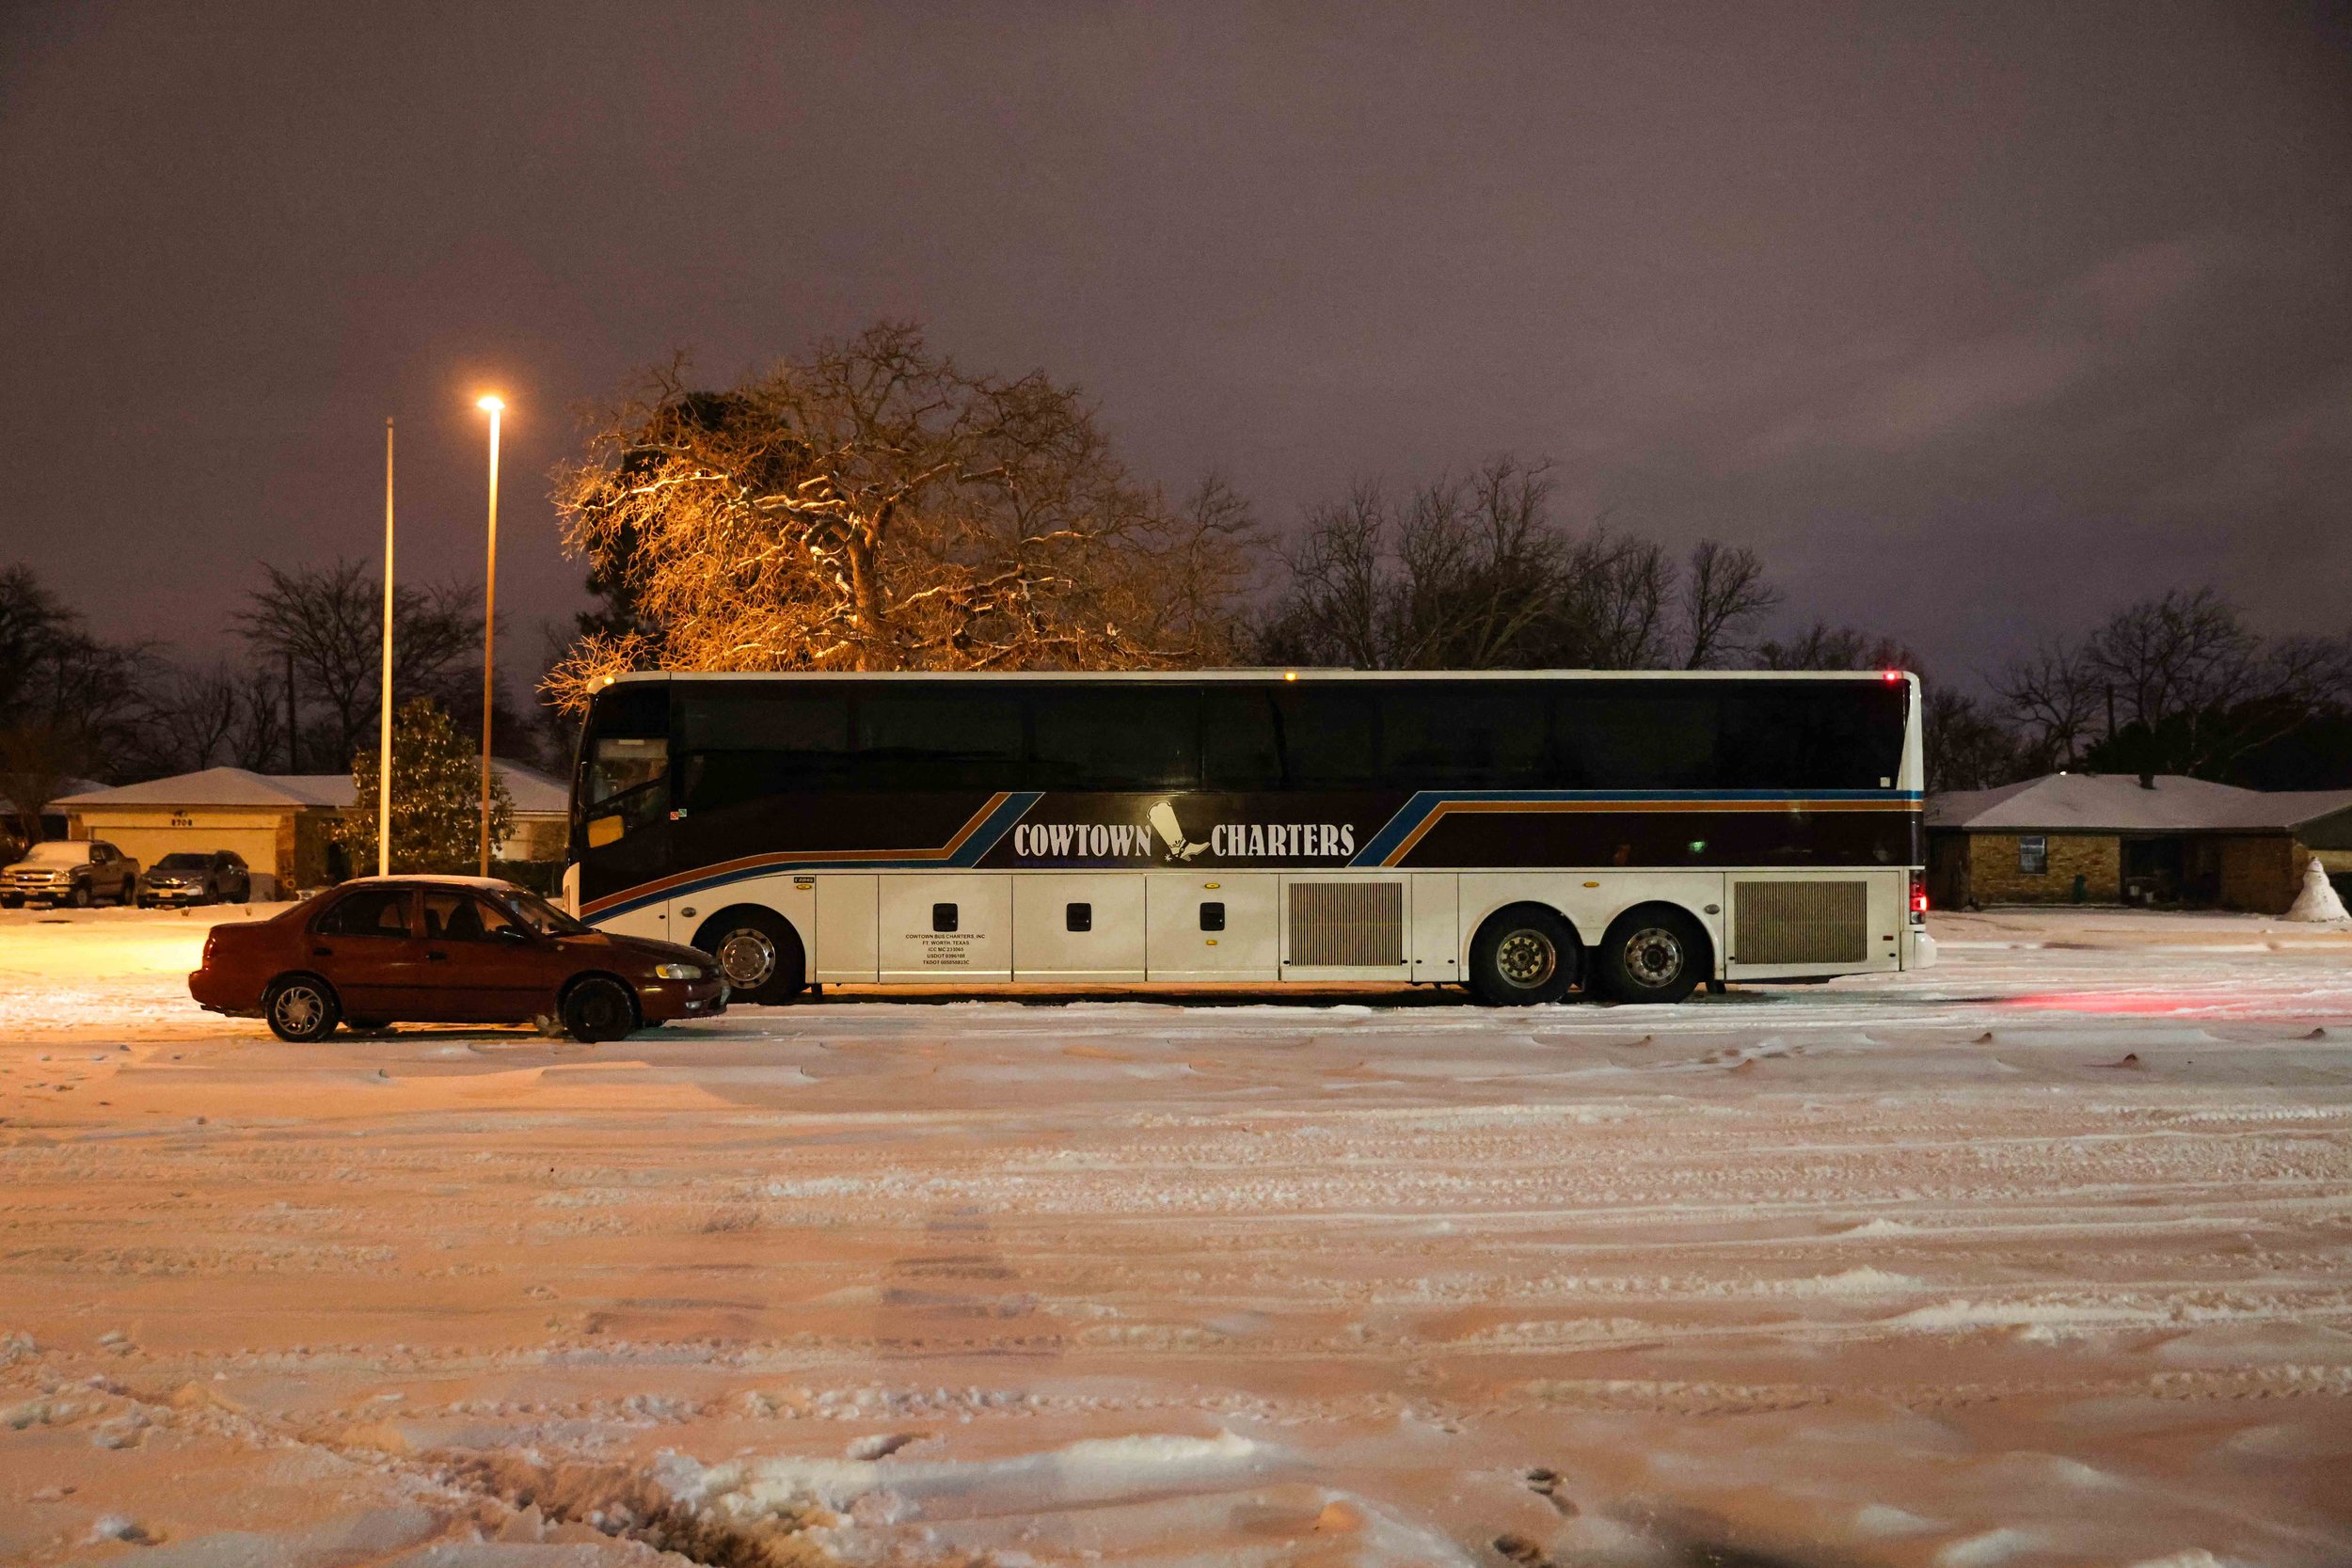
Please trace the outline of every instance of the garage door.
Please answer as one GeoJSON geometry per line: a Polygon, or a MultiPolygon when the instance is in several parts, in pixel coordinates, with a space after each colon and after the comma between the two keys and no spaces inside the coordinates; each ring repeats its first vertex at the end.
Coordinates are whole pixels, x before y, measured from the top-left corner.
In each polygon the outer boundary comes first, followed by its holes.
{"type": "Polygon", "coordinates": [[[207,852],[223,849],[238,852],[252,870],[276,875],[276,834],[274,829],[220,827],[174,829],[167,828],[93,828],[91,836],[112,843],[124,853],[137,860],[143,867],[151,867],[166,855],[177,852],[207,852]]]}

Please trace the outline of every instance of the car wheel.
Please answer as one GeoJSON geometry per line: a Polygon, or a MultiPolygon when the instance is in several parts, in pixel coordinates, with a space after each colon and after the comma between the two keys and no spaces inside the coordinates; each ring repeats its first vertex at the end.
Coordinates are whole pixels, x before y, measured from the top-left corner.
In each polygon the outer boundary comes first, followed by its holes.
{"type": "Polygon", "coordinates": [[[633,997],[626,986],[611,978],[592,975],[578,981],[564,996],[562,1016],[567,1032],[577,1040],[589,1044],[624,1037],[637,1027],[639,1015],[633,997]]]}
{"type": "Polygon", "coordinates": [[[78,909],[88,909],[94,904],[91,891],[86,883],[73,886],[70,895],[70,902],[72,907],[78,909]]]}
{"type": "Polygon", "coordinates": [[[1549,1003],[1565,995],[1577,981],[1581,950],[1573,929],[1557,913],[1540,905],[1520,903],[1499,911],[1482,925],[1470,946],[1470,985],[1476,997],[1490,1006],[1514,1006],[1549,1003]]]}
{"type": "Polygon", "coordinates": [[[1705,932],[1690,915],[1667,906],[1647,906],[1622,915],[1603,942],[1598,966],[1599,984],[1611,998],[1622,1003],[1675,1003],[1686,999],[1711,972],[1711,952],[1705,932]]]}
{"type": "Polygon", "coordinates": [[[297,974],[275,981],[264,997],[264,1014],[272,1032],[283,1040],[294,1043],[308,1043],[326,1037],[335,1027],[341,1008],[331,987],[314,975],[297,974]]]}
{"type": "Polygon", "coordinates": [[[712,956],[733,999],[768,1006],[789,1002],[805,988],[805,958],[799,940],[789,924],[771,911],[754,906],[742,906],[723,911],[707,920],[697,933],[691,945],[712,956]]]}

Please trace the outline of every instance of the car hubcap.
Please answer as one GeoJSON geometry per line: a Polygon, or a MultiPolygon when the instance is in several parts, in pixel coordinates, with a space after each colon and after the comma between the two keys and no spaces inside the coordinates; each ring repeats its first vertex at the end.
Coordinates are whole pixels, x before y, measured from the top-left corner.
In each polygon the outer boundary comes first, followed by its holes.
{"type": "Polygon", "coordinates": [[[1545,933],[1530,928],[1510,931],[1498,945],[1496,956],[1497,968],[1504,979],[1518,989],[1535,989],[1549,980],[1558,968],[1558,953],[1554,943],[1545,933]]]}
{"type": "Polygon", "coordinates": [[[290,988],[280,992],[276,1006],[277,1021],[290,1032],[304,1033],[315,1026],[322,1013],[322,1003],[318,995],[306,988],[290,988]]]}
{"type": "Polygon", "coordinates": [[[1626,967],[1631,977],[1647,988],[1663,988],[1677,979],[1684,964],[1684,948],[1676,933],[1663,929],[1652,928],[1637,932],[1627,944],[1626,967]]]}
{"type": "Polygon", "coordinates": [[[738,991],[755,991],[769,981],[776,967],[777,954],[774,942],[765,932],[750,927],[741,927],[729,932],[719,945],[716,956],[729,987],[738,991]]]}

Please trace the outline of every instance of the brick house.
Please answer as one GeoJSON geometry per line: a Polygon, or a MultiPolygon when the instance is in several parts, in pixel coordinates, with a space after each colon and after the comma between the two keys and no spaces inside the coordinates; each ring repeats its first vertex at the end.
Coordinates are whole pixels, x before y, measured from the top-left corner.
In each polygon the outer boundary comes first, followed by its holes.
{"type": "Polygon", "coordinates": [[[2293,903],[2307,862],[2315,856],[2330,874],[2352,881],[2352,791],[2260,792],[2182,776],[2058,773],[1994,789],[1938,795],[1927,803],[1930,901],[1940,908],[2033,903],[2168,904],[2278,913],[2293,903]]]}

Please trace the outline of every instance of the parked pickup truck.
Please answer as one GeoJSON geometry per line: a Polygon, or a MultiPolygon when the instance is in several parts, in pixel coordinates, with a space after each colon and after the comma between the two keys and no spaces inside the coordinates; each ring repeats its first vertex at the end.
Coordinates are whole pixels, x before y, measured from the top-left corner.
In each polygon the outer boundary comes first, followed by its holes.
{"type": "Polygon", "coordinates": [[[135,897],[140,864],[103,841],[51,841],[34,845],[23,859],[0,871],[0,907],[16,908],[25,904],[67,904],[82,909],[102,903],[128,904],[135,897]]]}

